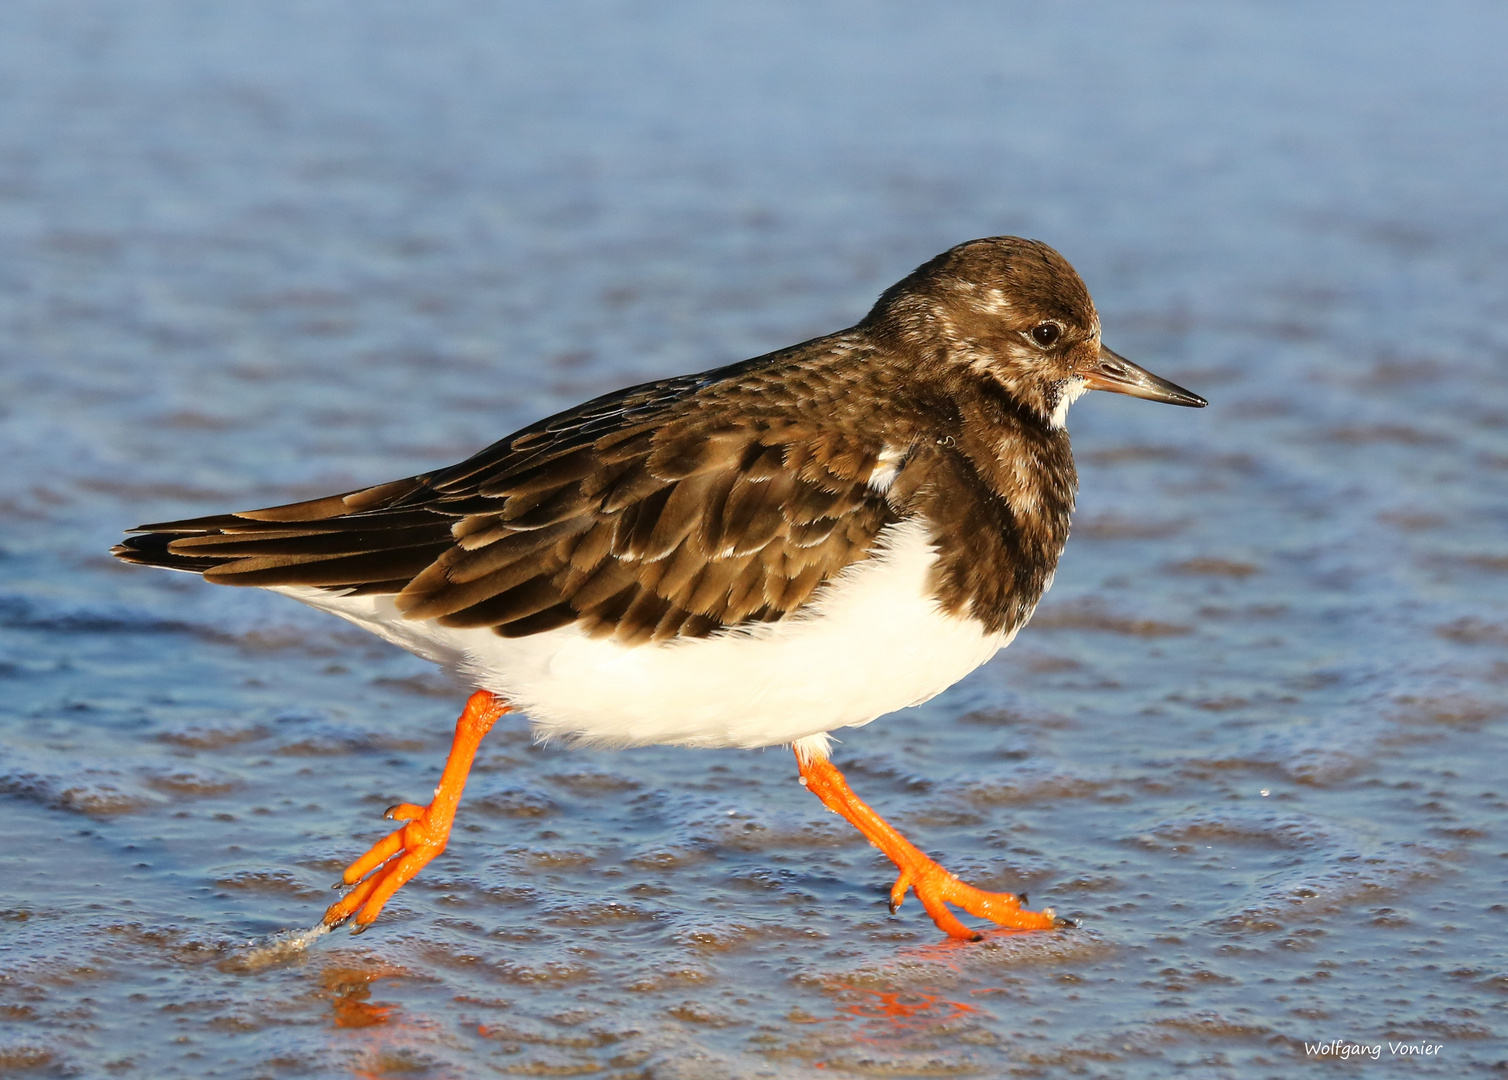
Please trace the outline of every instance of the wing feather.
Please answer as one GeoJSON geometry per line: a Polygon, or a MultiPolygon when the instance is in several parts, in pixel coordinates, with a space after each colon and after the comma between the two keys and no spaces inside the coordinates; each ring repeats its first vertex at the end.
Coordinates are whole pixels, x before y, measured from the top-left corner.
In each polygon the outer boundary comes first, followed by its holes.
{"type": "Polygon", "coordinates": [[[713,373],[632,388],[531,426],[449,469],[349,493],[260,510],[144,526],[115,551],[124,559],[197,571],[214,581],[242,585],[314,585],[348,592],[392,594],[404,615],[457,627],[490,627],[505,637],[525,636],[570,624],[629,644],[692,636],[798,613],[841,569],[869,555],[881,530],[900,516],[867,482],[883,444],[777,408],[765,412],[746,394],[729,398],[711,392],[734,384],[748,364],[713,373]]]}

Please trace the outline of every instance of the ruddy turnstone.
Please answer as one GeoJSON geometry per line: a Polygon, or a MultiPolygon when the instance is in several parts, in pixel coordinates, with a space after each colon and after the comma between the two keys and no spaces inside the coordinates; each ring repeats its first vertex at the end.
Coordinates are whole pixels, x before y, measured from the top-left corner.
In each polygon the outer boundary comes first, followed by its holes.
{"type": "Polygon", "coordinates": [[[738,364],[619,390],[525,428],[452,467],[306,503],[143,526],[113,551],[124,560],[196,573],[215,583],[266,588],[335,614],[450,670],[479,688],[468,700],[432,802],[393,806],[386,817],[407,822],[350,865],[342,879],[352,889],[326,911],[324,924],[369,927],[393,893],[443,850],[477,745],[498,717],[517,708],[528,715],[538,737],[594,746],[793,747],[802,783],[897,863],[891,910],[913,889],[939,928],[955,938],[976,938],[946,904],[1013,929],[1057,926],[1052,910],[1026,911],[1017,895],[979,891],[949,874],[859,799],[829,760],[830,733],[927,700],[962,678],[1014,638],[1049,585],[1068,533],[1077,479],[1064,422],[1069,406],[1090,388],[1191,407],[1207,401],[1108,350],[1087,287],[1060,254],[1041,242],[997,236],[964,243],[936,257],[887,290],[856,326],[738,364]]]}

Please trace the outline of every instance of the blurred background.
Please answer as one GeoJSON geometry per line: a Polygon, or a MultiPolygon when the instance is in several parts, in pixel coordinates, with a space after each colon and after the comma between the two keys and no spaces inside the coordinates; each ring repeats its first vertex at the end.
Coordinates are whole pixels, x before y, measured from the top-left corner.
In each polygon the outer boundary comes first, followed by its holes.
{"type": "Polygon", "coordinates": [[[0,887],[0,1073],[22,1075],[794,1077],[1292,1075],[1335,1039],[1382,1047],[1356,1074],[1454,1075],[1508,1060],[1504,715],[1508,700],[1508,213],[1508,92],[1501,60],[1508,10],[1495,2],[789,3],[195,2],[11,0],[0,8],[0,792],[6,837],[0,887]],[[963,877],[1081,917],[1081,931],[944,943],[914,902],[888,916],[889,863],[799,789],[785,751],[577,753],[533,745],[521,721],[486,742],[449,850],[400,894],[371,933],[280,956],[247,944],[316,921],[342,866],[382,832],[381,809],[432,788],[464,693],[414,658],[278,597],[116,564],[104,553],[127,526],[321,495],[443,466],[545,414],[632,382],[728,363],[854,323],[884,287],[957,241],[1005,232],[1045,239],[1075,263],[1095,295],[1111,347],[1211,399],[1201,413],[1092,394],[1070,418],[1082,474],[1080,513],[1052,595],[1009,651],[939,699],[843,736],[835,757],[863,795],[963,877]],[[1404,1063],[1388,1041],[1442,1047],[1404,1063]]]}

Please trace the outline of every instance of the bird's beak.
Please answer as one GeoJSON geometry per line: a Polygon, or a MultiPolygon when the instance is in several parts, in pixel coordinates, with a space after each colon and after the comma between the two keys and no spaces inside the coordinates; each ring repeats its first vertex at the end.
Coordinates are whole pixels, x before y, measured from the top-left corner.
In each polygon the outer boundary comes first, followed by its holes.
{"type": "Polygon", "coordinates": [[[1206,399],[1150,372],[1101,345],[1096,362],[1082,376],[1088,389],[1109,391],[1160,402],[1189,407],[1205,407],[1208,403],[1206,399]]]}

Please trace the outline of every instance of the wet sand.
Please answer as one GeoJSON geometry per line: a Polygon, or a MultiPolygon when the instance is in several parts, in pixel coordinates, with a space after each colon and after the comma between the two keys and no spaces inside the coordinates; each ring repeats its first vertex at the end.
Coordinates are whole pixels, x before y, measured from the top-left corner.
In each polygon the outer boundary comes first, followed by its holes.
{"type": "Polygon", "coordinates": [[[988,5],[542,8],[264,3],[235,10],[156,1],[79,6],[10,3],[0,19],[0,809],[0,1075],[65,1076],[1114,1077],[1280,1077],[1346,1062],[1347,1076],[1466,1076],[1508,1059],[1508,788],[1503,773],[1508,696],[1508,214],[1503,213],[1508,99],[1497,53],[1508,15],[1489,4],[1270,6],[988,5]],[[465,692],[414,658],[282,598],[116,564],[104,554],[125,526],[324,494],[444,465],[538,417],[617,386],[740,359],[854,322],[883,287],[953,242],[1008,231],[1051,241],[1084,273],[1115,349],[1212,399],[1201,413],[1091,394],[1069,420],[1083,476],[1079,516],[1053,591],[1015,645],[941,698],[841,736],[835,758],[860,793],[962,877],[1081,919],[1079,930],[946,942],[912,900],[889,916],[890,864],[799,787],[788,752],[578,752],[537,744],[509,717],[485,741],[448,851],[400,893],[371,933],[288,941],[316,921],[344,864],[384,832],[383,808],[432,789],[465,692]]]}

